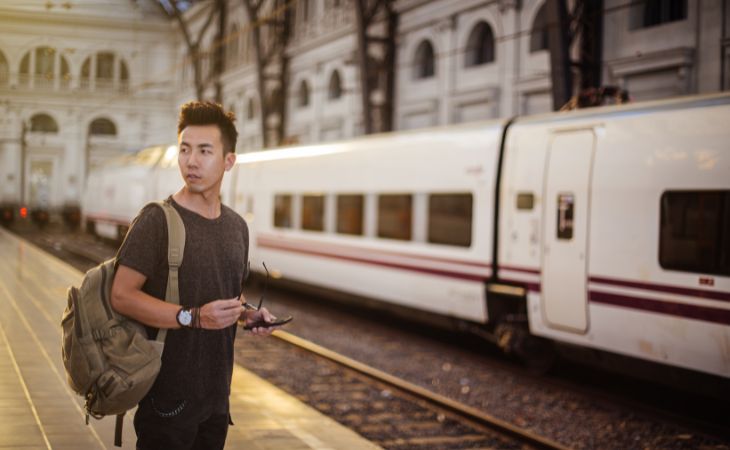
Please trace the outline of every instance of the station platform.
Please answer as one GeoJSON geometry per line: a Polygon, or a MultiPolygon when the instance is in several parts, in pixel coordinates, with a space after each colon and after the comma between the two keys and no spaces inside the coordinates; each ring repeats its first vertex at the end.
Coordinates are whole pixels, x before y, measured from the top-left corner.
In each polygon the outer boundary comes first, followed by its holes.
{"type": "MultiPolygon", "coordinates": [[[[1,228],[0,229],[0,449],[66,449],[70,450],[113,449],[114,417],[108,417],[98,421],[90,418],[90,425],[86,427],[82,399],[67,386],[61,355],[61,335],[60,320],[65,304],[67,286],[80,284],[82,275],[79,271],[1,228]]],[[[229,428],[226,449],[268,450],[331,449],[375,449],[379,447],[243,368],[236,366],[234,370],[231,399],[231,414],[235,425],[229,428]]],[[[125,416],[123,448],[134,449],[136,440],[132,423],[133,411],[125,416]]]]}

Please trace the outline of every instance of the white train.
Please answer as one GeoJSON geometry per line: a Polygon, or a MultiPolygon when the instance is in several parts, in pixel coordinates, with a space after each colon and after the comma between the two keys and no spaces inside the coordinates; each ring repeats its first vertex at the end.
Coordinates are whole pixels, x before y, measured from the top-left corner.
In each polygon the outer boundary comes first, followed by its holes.
{"type": "MultiPolygon", "coordinates": [[[[252,268],[264,261],[283,279],[383,305],[393,305],[494,337],[501,346],[529,355],[532,342],[558,342],[730,378],[730,95],[723,94],[585,110],[372,136],[355,140],[239,155],[237,165],[225,179],[223,201],[246,218],[251,228],[252,268]]],[[[146,201],[167,196],[180,187],[175,148],[155,147],[91,175],[83,204],[84,219],[100,233],[114,238],[146,201]]]]}

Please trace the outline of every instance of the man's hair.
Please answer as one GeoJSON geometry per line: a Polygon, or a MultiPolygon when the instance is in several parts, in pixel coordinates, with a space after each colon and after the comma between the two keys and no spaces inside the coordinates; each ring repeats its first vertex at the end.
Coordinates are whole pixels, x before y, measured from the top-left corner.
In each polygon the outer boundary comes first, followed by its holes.
{"type": "Polygon", "coordinates": [[[224,155],[229,152],[235,152],[235,149],[238,133],[235,127],[235,115],[232,111],[226,112],[221,105],[210,101],[191,101],[182,105],[178,121],[178,136],[187,126],[194,125],[217,125],[221,133],[221,137],[223,145],[224,155]]]}

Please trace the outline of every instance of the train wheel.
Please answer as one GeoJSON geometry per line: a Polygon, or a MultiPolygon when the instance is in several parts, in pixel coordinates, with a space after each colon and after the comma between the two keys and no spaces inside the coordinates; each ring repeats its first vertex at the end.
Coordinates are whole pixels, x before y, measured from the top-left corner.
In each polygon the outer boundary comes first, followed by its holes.
{"type": "Polygon", "coordinates": [[[12,224],[14,220],[14,208],[10,207],[4,207],[0,209],[0,223],[5,226],[8,226],[12,224]]]}
{"type": "Polygon", "coordinates": [[[42,229],[49,223],[50,217],[49,212],[44,209],[39,209],[32,211],[31,216],[32,220],[38,227],[42,229]]]}
{"type": "Polygon", "coordinates": [[[502,322],[495,328],[495,332],[498,346],[507,354],[514,357],[527,367],[532,373],[546,373],[554,365],[556,358],[556,352],[552,341],[542,338],[530,334],[526,324],[507,322],[502,322]]]}
{"type": "Polygon", "coordinates": [[[79,207],[74,206],[65,206],[62,212],[62,215],[65,223],[68,228],[74,230],[78,228],[80,224],[81,216],[79,207]]]}

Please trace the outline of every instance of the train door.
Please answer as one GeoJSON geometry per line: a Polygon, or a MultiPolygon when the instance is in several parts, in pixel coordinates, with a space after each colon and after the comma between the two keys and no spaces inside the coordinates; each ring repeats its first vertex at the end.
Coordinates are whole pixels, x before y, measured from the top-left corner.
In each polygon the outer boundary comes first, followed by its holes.
{"type": "Polygon", "coordinates": [[[544,191],[542,294],[542,311],[547,324],[551,327],[581,333],[585,332],[588,326],[587,297],[587,254],[590,189],[593,157],[595,149],[595,136],[591,129],[554,134],[548,153],[544,191]]]}

